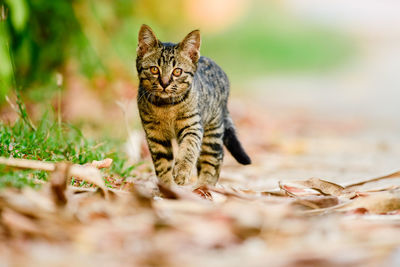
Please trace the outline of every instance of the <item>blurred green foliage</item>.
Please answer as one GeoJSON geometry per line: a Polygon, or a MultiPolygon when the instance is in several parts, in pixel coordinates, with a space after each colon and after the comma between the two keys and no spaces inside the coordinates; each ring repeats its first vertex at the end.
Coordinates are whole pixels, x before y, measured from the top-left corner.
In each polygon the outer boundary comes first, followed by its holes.
{"type": "MultiPolygon", "coordinates": [[[[53,73],[64,66],[63,65],[71,55],[76,55],[75,51],[79,50],[82,54],[93,55],[92,49],[83,33],[72,6],[73,1],[63,0],[54,1],[40,0],[31,1],[23,0],[6,0],[3,4],[3,20],[0,33],[1,43],[0,65],[1,91],[3,95],[13,86],[18,86],[24,88],[33,83],[41,84],[46,83],[53,73]],[[18,85],[13,81],[18,81],[18,85]]],[[[97,61],[87,55],[83,63],[92,65],[90,69],[95,69],[97,61]]]]}

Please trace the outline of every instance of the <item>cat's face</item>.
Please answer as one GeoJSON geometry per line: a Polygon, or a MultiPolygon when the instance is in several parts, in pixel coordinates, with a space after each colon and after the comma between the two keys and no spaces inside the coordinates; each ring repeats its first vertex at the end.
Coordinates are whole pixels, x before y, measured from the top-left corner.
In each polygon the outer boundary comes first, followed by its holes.
{"type": "Polygon", "coordinates": [[[185,93],[192,84],[194,74],[196,70],[199,57],[200,39],[200,34],[198,30],[193,31],[186,36],[183,41],[177,44],[167,43],[163,43],[158,40],[151,29],[146,25],[142,25],[139,34],[139,40],[138,44],[136,65],[141,85],[148,93],[163,98],[169,98],[179,96],[185,93]]]}

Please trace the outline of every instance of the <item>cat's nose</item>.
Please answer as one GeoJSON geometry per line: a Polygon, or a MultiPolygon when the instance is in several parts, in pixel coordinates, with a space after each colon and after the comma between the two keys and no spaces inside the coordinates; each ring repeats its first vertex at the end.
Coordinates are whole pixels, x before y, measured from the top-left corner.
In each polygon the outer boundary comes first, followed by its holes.
{"type": "Polygon", "coordinates": [[[161,86],[165,89],[170,83],[170,77],[162,77],[160,82],[161,86]]]}

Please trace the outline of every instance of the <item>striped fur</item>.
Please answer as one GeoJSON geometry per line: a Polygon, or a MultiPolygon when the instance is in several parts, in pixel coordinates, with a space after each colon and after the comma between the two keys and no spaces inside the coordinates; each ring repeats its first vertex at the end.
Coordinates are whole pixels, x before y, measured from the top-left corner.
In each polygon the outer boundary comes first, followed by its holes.
{"type": "Polygon", "coordinates": [[[206,184],[213,185],[217,184],[223,158],[223,144],[225,144],[234,157],[242,164],[250,164],[250,159],[244,151],[236,136],[234,126],[227,108],[227,103],[229,92],[229,82],[225,73],[212,60],[200,56],[199,52],[200,44],[200,34],[197,30],[188,34],[183,41],[177,44],[159,42],[149,26],[143,25],[139,32],[139,40],[136,63],[139,79],[138,107],[157,176],[164,184],[170,184],[174,181],[182,186],[190,175],[193,167],[197,165],[198,175],[198,186],[206,184]],[[177,155],[173,155],[172,144],[173,139],[177,140],[179,147],[177,155]]]}

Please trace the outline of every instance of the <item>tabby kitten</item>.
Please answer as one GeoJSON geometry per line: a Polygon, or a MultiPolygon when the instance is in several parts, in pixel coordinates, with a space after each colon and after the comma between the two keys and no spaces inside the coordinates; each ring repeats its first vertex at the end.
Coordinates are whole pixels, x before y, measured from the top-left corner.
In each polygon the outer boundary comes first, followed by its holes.
{"type": "Polygon", "coordinates": [[[189,177],[194,165],[197,164],[198,176],[198,186],[205,185],[215,185],[218,180],[223,158],[223,143],[240,164],[250,164],[251,160],[243,149],[235,133],[235,129],[227,108],[227,103],[229,92],[229,82],[227,76],[218,65],[208,58],[200,57],[199,51],[200,45],[200,32],[196,30],[191,32],[179,44],[163,43],[158,40],[149,26],[143,24],[139,32],[136,65],[139,79],[138,108],[157,176],[164,184],[170,184],[174,181],[179,185],[183,185],[189,177]],[[171,143],[171,139],[176,139],[179,146],[178,153],[174,157],[171,143]]]}

